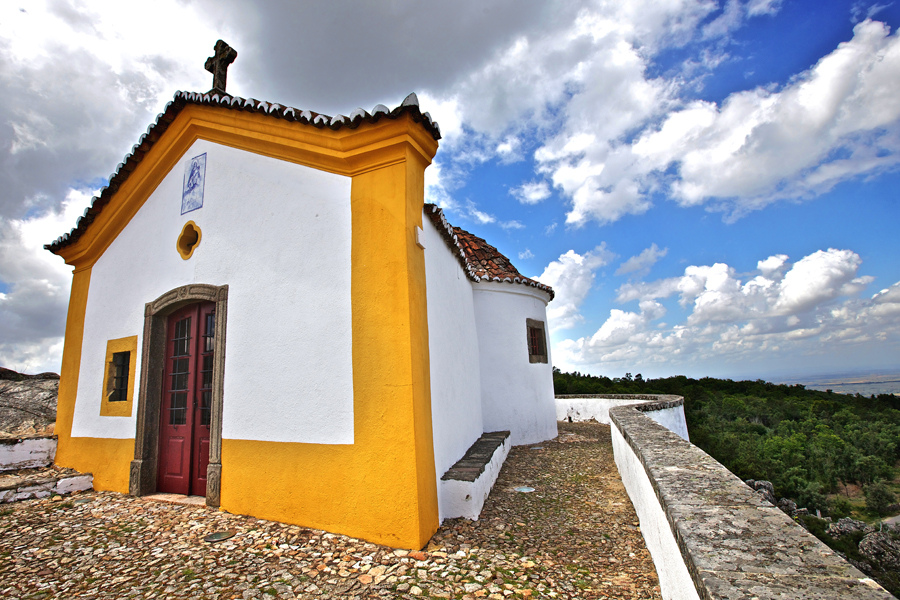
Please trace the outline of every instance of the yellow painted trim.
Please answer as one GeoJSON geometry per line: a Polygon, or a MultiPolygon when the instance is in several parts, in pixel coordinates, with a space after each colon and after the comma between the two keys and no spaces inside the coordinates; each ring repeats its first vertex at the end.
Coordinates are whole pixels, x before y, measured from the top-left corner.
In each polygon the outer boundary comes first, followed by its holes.
{"type": "Polygon", "coordinates": [[[125,439],[109,438],[78,437],[67,439],[65,457],[61,462],[58,445],[56,464],[73,468],[83,473],[93,474],[93,489],[100,491],[111,491],[127,494],[129,489],[130,464],[134,454],[134,438],[125,439]]]}
{"type": "Polygon", "coordinates": [[[84,326],[84,319],[91,276],[91,270],[89,268],[76,272],[73,276],[67,314],[66,328],[58,394],[55,432],[59,438],[56,459],[58,465],[61,456],[65,457],[65,441],[70,437],[78,384],[84,326]]]}
{"type": "Polygon", "coordinates": [[[137,335],[128,337],[111,340],[107,341],[106,357],[100,414],[101,416],[128,417],[132,416],[135,385],[135,373],[137,365],[137,335]],[[123,401],[109,401],[114,374],[113,353],[130,352],[127,394],[127,399],[123,401]]]}
{"type": "Polygon", "coordinates": [[[94,264],[195,141],[202,139],[247,151],[351,177],[390,165],[405,163],[410,154],[415,154],[429,164],[437,149],[437,141],[407,114],[394,120],[384,119],[377,123],[362,125],[356,129],[343,128],[337,131],[327,128],[321,129],[264,115],[211,106],[187,105],[178,115],[77,241],[59,250],[58,254],[78,271],[94,264]]]}
{"type": "Polygon", "coordinates": [[[176,242],[176,249],[183,260],[188,260],[192,255],[194,251],[199,245],[202,239],[202,231],[193,220],[189,220],[184,226],[176,242]]]}
{"type": "MultiPolygon", "coordinates": [[[[60,464],[95,473],[98,489],[126,491],[134,441],[70,437],[90,269],[196,139],[202,139],[351,177],[351,288],[354,415],[354,443],[350,445],[279,443],[224,439],[222,445],[221,507],[227,511],[316,527],[398,547],[422,548],[437,529],[439,520],[432,431],[424,255],[415,243],[415,227],[421,227],[425,169],[437,148],[437,142],[407,115],[351,130],[333,131],[215,107],[186,106],[78,241],[58,252],[75,268],[60,392],[60,464]]],[[[230,399],[225,389],[226,410],[230,399]]]]}

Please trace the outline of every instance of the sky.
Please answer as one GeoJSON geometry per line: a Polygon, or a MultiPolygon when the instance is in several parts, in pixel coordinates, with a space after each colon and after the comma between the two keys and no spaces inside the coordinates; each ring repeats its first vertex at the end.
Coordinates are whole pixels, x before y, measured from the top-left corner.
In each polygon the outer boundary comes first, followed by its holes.
{"type": "Polygon", "coordinates": [[[426,175],[426,199],[443,207],[450,222],[486,239],[509,257],[522,273],[555,287],[556,297],[548,307],[552,363],[563,370],[618,377],[631,373],[653,378],[674,375],[767,379],[863,370],[900,370],[900,266],[897,231],[900,220],[900,3],[887,1],[696,0],[427,2],[165,0],[150,2],[6,0],[0,11],[0,365],[26,372],[59,371],[71,270],[42,246],[71,229],[94,195],[177,90],[206,92],[213,80],[202,66],[220,37],[239,52],[227,75],[229,93],[335,115],[377,105],[397,106],[410,91],[440,125],[444,139],[426,175]]]}

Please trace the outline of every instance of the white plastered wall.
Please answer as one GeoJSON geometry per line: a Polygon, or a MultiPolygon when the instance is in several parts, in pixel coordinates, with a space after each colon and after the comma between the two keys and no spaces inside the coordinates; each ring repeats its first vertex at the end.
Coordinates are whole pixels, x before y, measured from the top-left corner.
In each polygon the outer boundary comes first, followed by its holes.
{"type": "MultiPolygon", "coordinates": [[[[661,594],[665,600],[699,600],[695,586],[679,549],[677,542],[664,512],[642,463],[614,423],[611,428],[614,457],[620,476],[640,521],[640,529],[652,558],[660,582],[661,594]]],[[[643,413],[649,417],[651,413],[643,413]]]]}
{"type": "Polygon", "coordinates": [[[557,435],[555,403],[552,378],[552,364],[549,353],[549,338],[547,341],[548,363],[529,363],[526,322],[528,318],[545,322],[545,334],[550,330],[547,326],[546,307],[550,297],[547,293],[527,285],[490,282],[473,283],[475,309],[481,365],[482,412],[485,431],[510,430],[512,445],[533,443],[553,438],[557,435]]]}
{"type": "Polygon", "coordinates": [[[655,422],[676,434],[686,441],[690,441],[683,404],[672,407],[644,412],[643,414],[655,422]]]}
{"type": "Polygon", "coordinates": [[[610,425],[609,410],[616,407],[636,404],[654,402],[650,400],[594,398],[567,397],[563,398],[555,398],[557,421],[567,421],[578,422],[594,420],[600,423],[610,425]]]}
{"type": "Polygon", "coordinates": [[[229,285],[223,419],[223,439],[342,444],[353,443],[353,415],[350,253],[351,245],[350,178],[199,140],[191,147],[93,267],[86,309],[78,388],[72,435],[78,437],[129,438],[135,435],[137,400],[131,417],[99,417],[107,340],[138,335],[138,355],[132,366],[139,375],[144,305],[174,288],[191,283],[229,285]],[[207,157],[204,203],[201,209],[180,215],[185,162],[205,152],[207,157]],[[187,220],[195,221],[203,235],[190,260],[183,260],[176,250],[177,238],[187,220]]]}
{"type": "Polygon", "coordinates": [[[446,517],[449,499],[442,493],[445,488],[440,479],[449,468],[459,460],[484,431],[482,421],[479,353],[472,293],[472,288],[456,257],[452,255],[444,239],[428,218],[423,220],[431,385],[432,421],[436,474],[439,493],[439,511],[441,519],[446,517]]]}

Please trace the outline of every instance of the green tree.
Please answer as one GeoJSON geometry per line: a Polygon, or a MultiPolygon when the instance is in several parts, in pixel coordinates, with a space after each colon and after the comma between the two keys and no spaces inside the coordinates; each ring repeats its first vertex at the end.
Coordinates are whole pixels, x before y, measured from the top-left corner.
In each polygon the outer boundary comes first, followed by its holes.
{"type": "Polygon", "coordinates": [[[890,505],[896,502],[896,496],[881,482],[876,482],[865,487],[864,490],[866,501],[866,507],[871,511],[879,515],[886,514],[890,505]]]}
{"type": "Polygon", "coordinates": [[[845,498],[837,496],[828,501],[828,514],[834,519],[840,519],[851,515],[852,507],[849,501],[845,498]]]}

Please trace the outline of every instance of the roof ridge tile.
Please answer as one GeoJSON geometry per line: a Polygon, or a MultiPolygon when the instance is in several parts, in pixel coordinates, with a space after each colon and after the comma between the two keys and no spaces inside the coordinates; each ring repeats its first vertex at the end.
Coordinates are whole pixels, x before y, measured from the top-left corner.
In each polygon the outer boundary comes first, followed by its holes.
{"type": "Polygon", "coordinates": [[[552,300],[555,294],[551,287],[533,279],[523,276],[512,264],[507,257],[483,239],[449,223],[442,209],[435,204],[425,203],[424,208],[425,214],[441,234],[451,251],[455,248],[459,251],[458,259],[468,278],[475,282],[486,281],[513,283],[531,286],[547,292],[552,300]]]}
{"type": "Polygon", "coordinates": [[[243,98],[229,94],[189,92],[178,90],[141,136],[136,144],[108,178],[109,184],[101,188],[72,230],[43,247],[55,254],[64,247],[77,241],[126,179],[164,132],[182,109],[188,104],[217,106],[229,109],[255,111],[277,118],[281,117],[301,124],[336,129],[343,127],[357,128],[362,122],[374,123],[383,118],[395,119],[404,114],[409,114],[415,123],[419,123],[438,141],[441,137],[439,126],[428,114],[420,111],[417,96],[413,93],[409,94],[398,107],[392,110],[381,104],[376,105],[371,114],[362,109],[352,112],[350,118],[339,114],[333,118],[323,114],[256,100],[252,98],[243,98]],[[145,144],[147,148],[137,155],[137,149],[145,144]],[[361,117],[357,122],[355,116],[361,117]]]}

